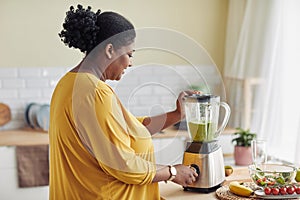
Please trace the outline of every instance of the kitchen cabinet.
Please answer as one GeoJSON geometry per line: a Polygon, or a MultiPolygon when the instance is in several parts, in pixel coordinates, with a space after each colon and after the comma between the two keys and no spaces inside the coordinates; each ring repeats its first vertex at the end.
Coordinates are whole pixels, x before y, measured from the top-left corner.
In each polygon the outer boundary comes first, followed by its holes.
{"type": "Polygon", "coordinates": [[[35,187],[21,188],[18,187],[18,180],[16,160],[15,150],[15,146],[0,146],[0,199],[3,200],[21,200],[19,199],[26,200],[48,200],[49,188],[48,186],[35,187]]]}
{"type": "Polygon", "coordinates": [[[0,131],[0,193],[0,199],[3,200],[48,200],[49,190],[48,186],[33,187],[23,188],[19,188],[18,183],[17,165],[16,156],[16,146],[21,145],[27,145],[48,144],[48,135],[44,132],[24,130],[10,130],[8,131],[0,131]]]}
{"type": "Polygon", "coordinates": [[[183,154],[185,150],[186,138],[184,137],[177,137],[173,138],[153,138],[153,141],[155,153],[156,162],[157,164],[168,165],[172,165],[182,163],[183,155],[183,154]]]}

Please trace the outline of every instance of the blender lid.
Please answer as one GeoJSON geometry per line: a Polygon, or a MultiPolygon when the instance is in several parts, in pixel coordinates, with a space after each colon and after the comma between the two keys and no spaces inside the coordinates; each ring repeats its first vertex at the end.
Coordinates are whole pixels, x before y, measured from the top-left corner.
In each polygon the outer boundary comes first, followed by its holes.
{"type": "Polygon", "coordinates": [[[193,95],[188,95],[184,97],[184,100],[190,102],[209,102],[213,100],[214,101],[219,98],[221,97],[210,94],[191,94],[193,95]]]}

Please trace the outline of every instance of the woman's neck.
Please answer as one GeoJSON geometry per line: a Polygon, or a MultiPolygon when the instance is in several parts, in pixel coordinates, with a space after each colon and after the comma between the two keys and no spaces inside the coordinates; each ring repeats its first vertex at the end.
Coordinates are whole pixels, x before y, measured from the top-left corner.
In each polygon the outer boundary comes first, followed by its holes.
{"type": "Polygon", "coordinates": [[[79,73],[89,73],[95,76],[101,80],[105,82],[106,81],[105,74],[98,68],[100,67],[91,67],[88,65],[86,65],[88,63],[84,63],[84,61],[84,60],[80,62],[77,66],[70,70],[70,72],[79,73]],[[84,66],[83,63],[85,64],[84,66]]]}

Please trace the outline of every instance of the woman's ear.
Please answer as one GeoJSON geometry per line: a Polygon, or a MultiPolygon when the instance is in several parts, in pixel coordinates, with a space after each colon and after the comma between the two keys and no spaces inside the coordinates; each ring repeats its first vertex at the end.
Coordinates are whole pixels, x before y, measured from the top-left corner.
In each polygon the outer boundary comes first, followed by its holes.
{"type": "Polygon", "coordinates": [[[108,59],[111,59],[113,55],[114,51],[113,49],[113,45],[110,43],[106,45],[105,49],[105,53],[108,59]]]}

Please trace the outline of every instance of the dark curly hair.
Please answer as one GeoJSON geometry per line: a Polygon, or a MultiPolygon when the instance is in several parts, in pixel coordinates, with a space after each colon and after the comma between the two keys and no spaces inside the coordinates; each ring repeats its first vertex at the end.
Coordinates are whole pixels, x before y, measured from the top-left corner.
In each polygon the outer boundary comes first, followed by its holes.
{"type": "Polygon", "coordinates": [[[125,46],[133,42],[136,36],[135,30],[133,25],[125,18],[119,14],[114,12],[105,12],[101,13],[101,11],[93,12],[89,6],[85,9],[82,5],[78,5],[76,11],[72,5],[67,13],[63,26],[63,30],[59,34],[59,36],[66,45],[71,48],[78,48],[80,51],[88,54],[91,50],[99,44],[103,42],[106,44],[111,43],[115,46],[119,47],[121,46],[125,46]],[[122,33],[121,37],[117,37],[111,38],[120,33],[122,33]]]}

